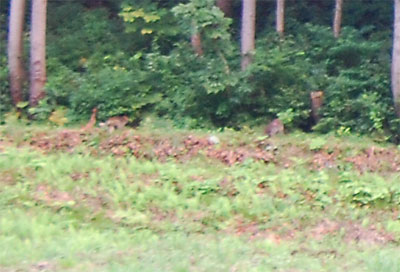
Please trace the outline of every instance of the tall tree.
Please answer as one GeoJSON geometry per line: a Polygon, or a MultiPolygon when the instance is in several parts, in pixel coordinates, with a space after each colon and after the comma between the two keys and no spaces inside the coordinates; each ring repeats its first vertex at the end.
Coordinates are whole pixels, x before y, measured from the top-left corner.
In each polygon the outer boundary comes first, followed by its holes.
{"type": "Polygon", "coordinates": [[[252,55],[251,57],[252,52],[255,48],[255,33],[256,11],[256,0],[242,0],[242,15],[241,38],[241,55],[242,53],[241,66],[242,70],[245,70],[252,60],[252,55]]]}
{"type": "Polygon", "coordinates": [[[392,60],[391,75],[392,91],[394,102],[396,114],[400,119],[400,0],[394,0],[394,10],[395,14],[394,19],[394,24],[393,45],[392,60]]]}
{"type": "Polygon", "coordinates": [[[285,4],[285,0],[277,0],[276,3],[276,30],[281,38],[283,38],[284,34],[284,16],[285,4]]]}
{"type": "Polygon", "coordinates": [[[26,75],[23,63],[23,34],[24,22],[25,4],[25,0],[12,0],[10,4],[9,26],[8,39],[8,63],[9,67],[10,89],[13,103],[15,105],[23,100],[23,95],[22,90],[26,75]]]}
{"type": "Polygon", "coordinates": [[[30,96],[29,101],[31,106],[36,106],[40,100],[45,96],[45,92],[44,87],[46,79],[46,18],[47,0],[32,0],[31,21],[30,61],[30,96]]]}
{"type": "Polygon", "coordinates": [[[343,0],[336,0],[335,3],[335,11],[334,16],[333,29],[334,37],[337,38],[339,37],[341,28],[342,18],[342,14],[343,0]]]}
{"type": "Polygon", "coordinates": [[[232,17],[233,15],[233,9],[232,4],[233,4],[232,0],[217,0],[216,5],[222,10],[226,17],[232,17]]]}

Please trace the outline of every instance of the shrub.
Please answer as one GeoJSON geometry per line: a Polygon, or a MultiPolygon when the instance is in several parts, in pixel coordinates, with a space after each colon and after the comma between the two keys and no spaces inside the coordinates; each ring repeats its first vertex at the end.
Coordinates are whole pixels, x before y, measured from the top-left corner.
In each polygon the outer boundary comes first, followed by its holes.
{"type": "Polygon", "coordinates": [[[118,115],[127,115],[133,119],[139,118],[145,109],[161,100],[160,94],[153,92],[151,87],[146,80],[147,78],[147,73],[140,70],[128,70],[123,67],[116,66],[114,67],[105,67],[95,72],[89,72],[86,77],[82,78],[81,85],[71,94],[70,101],[70,105],[75,114],[84,116],[88,114],[92,108],[97,107],[99,119],[105,119],[108,117],[118,115]]]}

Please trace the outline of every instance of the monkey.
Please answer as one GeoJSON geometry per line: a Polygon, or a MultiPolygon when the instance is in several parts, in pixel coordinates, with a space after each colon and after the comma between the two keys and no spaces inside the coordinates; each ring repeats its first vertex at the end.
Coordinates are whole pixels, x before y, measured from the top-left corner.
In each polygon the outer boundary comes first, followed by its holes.
{"type": "Polygon", "coordinates": [[[91,117],[87,124],[81,128],[82,133],[83,132],[87,131],[92,130],[95,124],[96,124],[96,119],[97,109],[96,107],[92,109],[92,112],[91,117]]]}
{"type": "Polygon", "coordinates": [[[126,126],[126,125],[129,121],[129,118],[126,116],[113,116],[115,117],[110,117],[106,122],[102,123],[99,124],[100,127],[107,127],[109,132],[111,133],[112,132],[116,129],[121,129],[126,126]]]}
{"type": "Polygon", "coordinates": [[[324,96],[324,92],[322,91],[314,91],[310,93],[311,105],[311,115],[314,122],[316,124],[318,123],[321,117],[319,111],[323,104],[324,96]]]}
{"type": "Polygon", "coordinates": [[[284,134],[284,125],[282,121],[280,119],[276,118],[277,119],[272,120],[265,129],[265,134],[266,134],[270,137],[271,137],[277,134],[284,134]]]}

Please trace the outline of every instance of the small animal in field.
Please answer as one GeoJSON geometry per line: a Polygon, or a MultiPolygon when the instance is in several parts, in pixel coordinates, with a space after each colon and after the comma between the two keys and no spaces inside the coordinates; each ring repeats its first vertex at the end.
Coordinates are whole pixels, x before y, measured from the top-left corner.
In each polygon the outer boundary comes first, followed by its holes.
{"type": "Polygon", "coordinates": [[[121,129],[126,126],[129,121],[129,118],[126,116],[113,116],[115,117],[110,117],[106,122],[98,124],[101,126],[99,127],[106,127],[110,133],[114,131],[116,129],[121,129]]]}
{"type": "Polygon", "coordinates": [[[96,123],[96,119],[97,109],[96,107],[92,109],[92,112],[91,117],[87,124],[81,128],[81,131],[84,132],[92,130],[96,123]]]}
{"type": "Polygon", "coordinates": [[[279,119],[276,118],[269,123],[265,129],[265,134],[266,134],[270,137],[271,137],[278,134],[284,134],[284,126],[283,122],[279,119]]]}

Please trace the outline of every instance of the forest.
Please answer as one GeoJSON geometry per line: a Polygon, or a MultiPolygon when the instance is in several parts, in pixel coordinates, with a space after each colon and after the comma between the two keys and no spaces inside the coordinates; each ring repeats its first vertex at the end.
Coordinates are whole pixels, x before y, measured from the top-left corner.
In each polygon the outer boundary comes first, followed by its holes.
{"type": "Polygon", "coordinates": [[[400,0],[0,0],[0,272],[77,271],[278,271],[282,272],[315,271],[400,271],[400,0]]]}
{"type": "MultiPolygon", "coordinates": [[[[191,1],[102,0],[72,1],[49,1],[47,10],[45,79],[37,91],[42,93],[40,101],[33,102],[29,82],[29,45],[30,17],[28,5],[21,18],[26,24],[21,28],[20,65],[19,88],[12,104],[6,48],[9,5],[3,0],[1,7],[1,47],[3,51],[1,60],[0,111],[3,120],[14,104],[14,109],[37,121],[48,121],[52,114],[71,124],[88,119],[93,108],[97,107],[99,121],[113,116],[126,115],[132,124],[137,124],[144,118],[150,115],[170,120],[178,127],[192,128],[230,127],[238,130],[244,125],[253,126],[265,124],[273,118],[279,118],[289,130],[298,129],[325,133],[347,131],[374,136],[395,142],[399,140],[399,120],[396,115],[395,104],[399,91],[399,84],[391,84],[391,71],[394,25],[394,1],[350,0],[344,2],[323,0],[286,1],[264,0],[252,1],[253,17],[244,18],[241,1],[230,0],[220,1],[205,0],[191,1]],[[323,90],[323,106],[318,108],[318,123],[312,116],[310,93],[323,90]],[[275,14],[278,2],[284,3],[281,19],[275,14]],[[339,11],[340,17],[335,18],[335,10],[339,11]]],[[[392,69],[393,77],[398,77],[396,70],[392,69]]]]}

